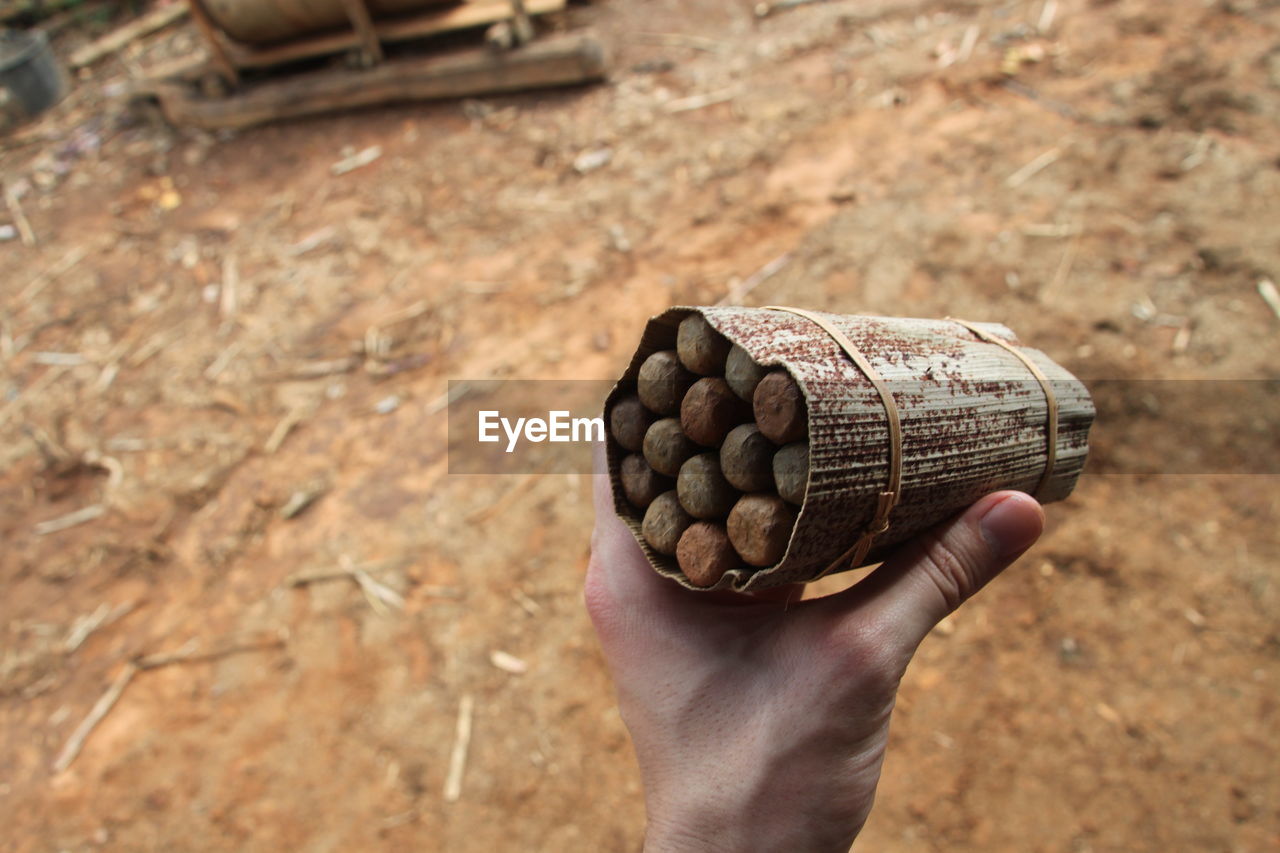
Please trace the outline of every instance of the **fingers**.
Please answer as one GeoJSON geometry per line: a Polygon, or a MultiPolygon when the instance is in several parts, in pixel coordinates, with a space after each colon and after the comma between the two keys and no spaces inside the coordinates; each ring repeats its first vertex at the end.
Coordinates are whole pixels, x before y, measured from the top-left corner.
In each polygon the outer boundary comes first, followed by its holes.
{"type": "Polygon", "coordinates": [[[1044,511],[1032,497],[1020,492],[1000,492],[982,499],[963,514],[908,543],[862,583],[832,598],[834,605],[846,608],[857,606],[860,618],[875,618],[906,648],[914,649],[939,621],[955,610],[1014,561],[1038,539],[1044,527],[1044,511]]]}
{"type": "Polygon", "coordinates": [[[596,518],[592,539],[592,551],[584,593],[589,612],[599,628],[620,618],[627,609],[647,609],[663,606],[665,600],[682,591],[677,585],[659,576],[649,564],[635,538],[616,513],[608,474],[603,442],[594,447],[594,501],[596,518]]]}

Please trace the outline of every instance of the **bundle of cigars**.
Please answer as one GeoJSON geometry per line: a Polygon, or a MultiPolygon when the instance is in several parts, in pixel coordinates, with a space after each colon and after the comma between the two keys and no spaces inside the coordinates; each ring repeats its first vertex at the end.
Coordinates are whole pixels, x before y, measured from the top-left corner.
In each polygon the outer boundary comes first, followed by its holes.
{"type": "Polygon", "coordinates": [[[675,308],[650,319],[629,368],[606,400],[607,458],[616,511],[632,531],[654,570],[692,589],[749,591],[808,580],[881,560],[894,545],[944,520],[984,495],[999,489],[1021,489],[1048,503],[1069,495],[1084,465],[1094,409],[1084,384],[1039,351],[1022,347],[1009,329],[995,324],[826,314],[791,308],[675,308]]]}

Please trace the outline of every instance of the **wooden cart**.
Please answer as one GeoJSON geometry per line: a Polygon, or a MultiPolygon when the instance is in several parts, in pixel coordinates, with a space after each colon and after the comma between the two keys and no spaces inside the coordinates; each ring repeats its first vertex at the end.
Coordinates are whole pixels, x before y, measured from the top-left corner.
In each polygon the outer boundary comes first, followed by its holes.
{"type": "Polygon", "coordinates": [[[538,17],[565,10],[566,0],[400,0],[399,7],[421,7],[389,16],[385,0],[326,0],[331,5],[341,5],[341,27],[327,28],[329,21],[315,11],[325,3],[301,3],[297,0],[253,0],[252,13],[262,17],[265,39],[248,41],[259,18],[248,15],[232,18],[227,9],[248,0],[188,0],[192,18],[203,38],[208,53],[157,68],[133,90],[134,96],[156,98],[170,122],[207,129],[238,129],[272,121],[387,103],[463,97],[584,84],[604,80],[607,63],[603,46],[587,35],[539,36],[538,17]],[[459,38],[446,38],[450,33],[476,32],[475,46],[457,47],[459,38]],[[297,36],[281,40],[278,35],[295,23],[297,36]],[[227,26],[233,23],[239,38],[231,37],[227,26]]]}

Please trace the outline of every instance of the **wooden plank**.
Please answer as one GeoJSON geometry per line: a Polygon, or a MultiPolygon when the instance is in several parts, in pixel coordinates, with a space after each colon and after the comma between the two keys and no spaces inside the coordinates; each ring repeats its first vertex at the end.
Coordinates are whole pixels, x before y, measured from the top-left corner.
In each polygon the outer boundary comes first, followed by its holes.
{"type": "Polygon", "coordinates": [[[165,114],[173,123],[207,129],[239,129],[273,121],[388,103],[466,97],[586,83],[603,79],[607,70],[604,48],[592,38],[579,36],[537,42],[517,51],[500,54],[477,48],[452,55],[390,62],[360,73],[342,69],[311,73],[260,84],[240,95],[217,99],[200,97],[191,87],[174,84],[162,85],[157,93],[165,114]]]}
{"type": "Polygon", "coordinates": [[[235,85],[240,78],[235,63],[232,59],[217,27],[204,4],[204,0],[188,0],[192,17],[202,34],[207,45],[212,52],[211,59],[214,65],[228,83],[235,85]]]}
{"type": "MultiPolygon", "coordinates": [[[[511,0],[475,0],[461,5],[410,17],[373,21],[378,40],[383,43],[407,41],[457,30],[483,26],[512,18],[511,0]]],[[[240,68],[263,68],[346,51],[362,46],[360,38],[353,30],[321,36],[266,48],[253,48],[239,44],[230,45],[231,60],[240,68]]],[[[565,9],[567,0],[524,0],[527,15],[540,15],[565,9]]]]}
{"type": "Polygon", "coordinates": [[[70,57],[70,63],[73,68],[79,68],[91,65],[103,58],[120,50],[137,39],[162,29],[176,22],[187,15],[188,9],[185,3],[174,3],[153,10],[116,29],[100,38],[76,50],[70,57]]]}
{"type": "Polygon", "coordinates": [[[365,60],[369,65],[382,61],[383,53],[371,16],[364,0],[343,0],[343,4],[355,33],[360,41],[365,60]]]}

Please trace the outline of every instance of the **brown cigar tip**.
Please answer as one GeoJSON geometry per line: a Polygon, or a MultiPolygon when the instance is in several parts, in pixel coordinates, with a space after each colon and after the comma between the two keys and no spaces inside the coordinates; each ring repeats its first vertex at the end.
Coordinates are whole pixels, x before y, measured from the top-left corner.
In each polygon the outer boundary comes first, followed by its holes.
{"type": "Polygon", "coordinates": [[[778,494],[792,504],[799,505],[803,503],[810,472],[809,445],[808,441],[800,441],[786,445],[777,451],[772,460],[772,470],[778,494]]]}
{"type": "Polygon", "coordinates": [[[669,490],[656,498],[647,509],[642,524],[642,534],[650,546],[659,553],[669,556],[675,556],[681,536],[695,520],[681,507],[675,490],[669,490]]]}
{"type": "Polygon", "coordinates": [[[620,477],[624,493],[630,503],[640,510],[645,510],[660,494],[671,489],[672,481],[655,471],[640,454],[631,454],[622,460],[620,467],[620,477]]]}
{"type": "Polygon", "coordinates": [[[686,317],[679,325],[677,333],[677,352],[682,363],[694,372],[706,376],[722,374],[731,345],[725,337],[714,329],[706,319],[699,314],[694,313],[686,317]]]}
{"type": "Polygon", "coordinates": [[[642,448],[645,458],[653,468],[663,474],[674,477],[678,475],[680,467],[691,457],[701,452],[702,448],[685,435],[677,418],[664,418],[653,423],[645,434],[642,448]]]}
{"type": "Polygon", "coordinates": [[[685,434],[698,443],[710,447],[717,447],[733,427],[750,418],[750,411],[722,377],[704,377],[693,384],[682,402],[680,414],[680,421],[685,434]]]}
{"type": "Polygon", "coordinates": [[[756,421],[762,433],[777,444],[785,444],[807,437],[808,427],[808,417],[807,406],[803,394],[795,380],[783,369],[771,372],[762,379],[756,389],[753,398],[753,410],[756,421]]]}
{"type": "Polygon", "coordinates": [[[734,507],[728,518],[728,535],[736,551],[744,561],[753,566],[764,567],[776,564],[784,555],[796,521],[796,510],[776,495],[768,493],[745,495],[734,507]]]}
{"type": "Polygon", "coordinates": [[[610,431],[616,441],[626,450],[636,452],[642,449],[645,434],[652,423],[656,420],[657,416],[646,408],[636,395],[630,395],[617,400],[610,413],[610,431]]]}
{"type": "Polygon", "coordinates": [[[677,562],[688,580],[697,587],[709,587],[715,585],[726,572],[737,567],[740,562],[723,526],[706,522],[695,522],[681,536],[676,553],[677,562]]]}
{"type": "Polygon", "coordinates": [[[720,453],[722,471],[726,479],[734,486],[746,492],[753,492],[774,489],[774,481],[772,459],[777,447],[763,435],[754,423],[744,423],[732,429],[725,438],[720,453]]]}
{"type": "Polygon", "coordinates": [[[726,358],[725,371],[725,378],[732,389],[744,402],[751,403],[756,388],[763,377],[767,374],[768,370],[755,362],[742,346],[734,344],[726,358]]]}
{"type": "Polygon", "coordinates": [[[640,400],[646,407],[660,415],[678,415],[685,393],[697,378],[680,363],[676,350],[662,350],[652,353],[640,366],[637,381],[637,392],[640,400]]]}
{"type": "Polygon", "coordinates": [[[725,518],[740,496],[740,492],[724,478],[717,452],[707,452],[688,459],[681,467],[676,483],[676,487],[680,502],[693,517],[706,520],[725,518]]]}

